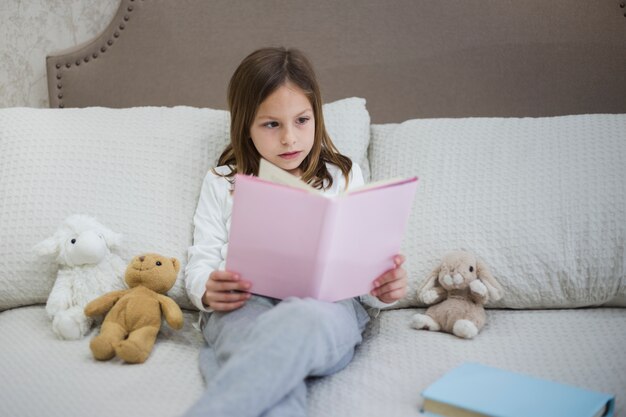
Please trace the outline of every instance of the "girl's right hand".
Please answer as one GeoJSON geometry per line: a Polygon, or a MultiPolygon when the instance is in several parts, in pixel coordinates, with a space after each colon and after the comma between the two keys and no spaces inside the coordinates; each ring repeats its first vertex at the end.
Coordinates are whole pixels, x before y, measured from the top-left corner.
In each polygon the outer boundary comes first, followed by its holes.
{"type": "Polygon", "coordinates": [[[241,280],[238,274],[232,272],[215,270],[211,273],[206,283],[205,290],[202,300],[204,305],[216,311],[226,312],[234,310],[242,307],[251,295],[248,291],[252,285],[249,282],[241,280]]]}

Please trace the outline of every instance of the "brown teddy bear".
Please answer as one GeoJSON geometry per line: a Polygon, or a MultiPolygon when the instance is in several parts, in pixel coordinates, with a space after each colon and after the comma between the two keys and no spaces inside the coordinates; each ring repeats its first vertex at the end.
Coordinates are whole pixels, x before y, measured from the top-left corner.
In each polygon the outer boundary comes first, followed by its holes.
{"type": "Polygon", "coordinates": [[[484,306],[488,301],[501,299],[503,293],[503,289],[490,272],[484,262],[476,258],[472,253],[464,251],[454,251],[446,255],[439,266],[433,270],[422,286],[418,293],[421,300],[427,305],[431,305],[424,314],[415,314],[412,319],[411,326],[416,329],[424,329],[432,331],[442,331],[453,334],[461,338],[471,339],[477,335],[487,321],[484,306]]]}
{"type": "Polygon", "coordinates": [[[99,360],[109,360],[116,355],[127,363],[143,363],[150,354],[161,326],[162,312],[168,324],[175,329],[182,329],[183,321],[182,311],[172,299],[165,295],[175,283],[180,266],[179,260],[172,258],[167,258],[157,254],[145,254],[133,258],[125,271],[125,280],[129,289],[110,292],[88,303],[84,310],[86,315],[90,317],[106,314],[99,335],[91,340],[90,347],[94,357],[99,360]]]}

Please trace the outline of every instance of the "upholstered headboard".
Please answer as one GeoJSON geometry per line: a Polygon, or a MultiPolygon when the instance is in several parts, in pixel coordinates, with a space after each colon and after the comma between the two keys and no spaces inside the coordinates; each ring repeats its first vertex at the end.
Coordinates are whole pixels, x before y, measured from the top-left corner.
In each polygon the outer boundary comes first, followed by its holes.
{"type": "Polygon", "coordinates": [[[587,113],[626,113],[626,9],[623,0],[264,0],[121,0],[118,12],[102,35],[85,44],[47,57],[48,84],[51,107],[178,105],[225,108],[226,87],[230,76],[243,57],[260,46],[294,46],[306,52],[316,68],[325,101],[352,96],[365,97],[374,123],[396,122],[415,117],[509,116],[541,116],[587,113]]]}

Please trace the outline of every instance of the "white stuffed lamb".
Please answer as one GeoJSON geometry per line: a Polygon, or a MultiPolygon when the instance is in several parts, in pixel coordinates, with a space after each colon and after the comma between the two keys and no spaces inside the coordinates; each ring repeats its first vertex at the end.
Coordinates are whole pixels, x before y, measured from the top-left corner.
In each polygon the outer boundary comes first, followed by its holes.
{"type": "Polygon", "coordinates": [[[126,264],[119,256],[110,251],[119,246],[122,236],[107,228],[90,216],[77,214],[67,217],[53,235],[36,245],[34,249],[40,256],[55,256],[59,267],[56,280],[46,304],[46,311],[51,320],[54,333],[61,339],[74,340],[82,338],[89,332],[94,320],[84,315],[83,309],[88,302],[108,292],[126,288],[123,278],[126,264]]]}

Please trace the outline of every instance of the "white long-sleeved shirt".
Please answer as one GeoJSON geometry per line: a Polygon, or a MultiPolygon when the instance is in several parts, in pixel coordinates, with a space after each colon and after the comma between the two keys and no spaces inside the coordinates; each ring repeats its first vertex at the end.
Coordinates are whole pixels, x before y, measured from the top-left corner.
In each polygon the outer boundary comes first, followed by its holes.
{"type": "MultiPolygon", "coordinates": [[[[185,284],[188,297],[199,310],[210,312],[211,310],[203,305],[202,300],[205,290],[205,285],[212,271],[225,269],[225,261],[228,248],[228,239],[231,221],[232,205],[231,184],[226,178],[215,174],[210,169],[204,179],[196,211],[194,217],[194,244],[188,249],[188,261],[185,271],[185,284]]],[[[345,189],[344,177],[340,169],[335,165],[327,164],[327,168],[333,177],[333,185],[323,192],[329,195],[336,195],[345,189]]],[[[360,167],[353,163],[348,185],[349,189],[362,185],[364,181],[360,167]]],[[[369,294],[360,297],[361,301],[371,307],[380,308],[392,305],[382,302],[369,294]]],[[[231,170],[226,166],[220,166],[214,169],[218,174],[227,174],[231,170]]]]}

